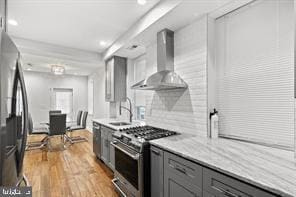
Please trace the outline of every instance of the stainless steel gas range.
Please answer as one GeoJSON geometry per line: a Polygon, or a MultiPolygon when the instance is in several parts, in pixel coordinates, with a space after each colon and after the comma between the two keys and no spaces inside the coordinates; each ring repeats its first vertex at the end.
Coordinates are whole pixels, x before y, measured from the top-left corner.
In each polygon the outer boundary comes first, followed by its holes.
{"type": "Polygon", "coordinates": [[[115,170],[114,177],[115,177],[112,181],[115,187],[121,196],[128,197],[150,197],[150,156],[149,152],[150,148],[149,141],[150,140],[166,137],[177,134],[176,132],[149,126],[143,126],[139,127],[135,127],[126,129],[122,129],[117,131],[113,134],[114,140],[111,144],[115,149],[115,170]]]}

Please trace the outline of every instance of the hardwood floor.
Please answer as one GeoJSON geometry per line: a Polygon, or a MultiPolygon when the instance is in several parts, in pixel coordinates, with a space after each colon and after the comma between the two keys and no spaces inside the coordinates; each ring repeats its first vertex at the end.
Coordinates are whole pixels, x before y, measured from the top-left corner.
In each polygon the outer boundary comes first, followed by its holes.
{"type": "MultiPolygon", "coordinates": [[[[33,191],[33,197],[46,197],[48,196],[53,197],[66,196],[89,197],[93,196],[104,197],[116,197],[118,196],[115,191],[111,182],[113,174],[102,162],[95,158],[92,149],[92,134],[86,131],[75,132],[75,135],[85,136],[89,139],[88,142],[77,143],[69,146],[64,150],[61,144],[61,139],[58,137],[51,139],[52,151],[40,150],[36,150],[26,151],[24,166],[24,172],[28,179],[33,191]]],[[[28,141],[32,141],[40,139],[40,137],[35,137],[31,136],[28,141]]]]}

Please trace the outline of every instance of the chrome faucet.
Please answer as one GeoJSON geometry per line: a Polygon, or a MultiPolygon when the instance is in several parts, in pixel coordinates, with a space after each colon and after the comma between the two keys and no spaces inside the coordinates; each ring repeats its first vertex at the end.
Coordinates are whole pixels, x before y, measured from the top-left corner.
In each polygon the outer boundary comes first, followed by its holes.
{"type": "Polygon", "coordinates": [[[121,105],[121,101],[120,103],[119,112],[120,116],[122,113],[122,109],[124,109],[128,111],[129,113],[129,120],[131,124],[133,115],[132,110],[132,106],[131,101],[127,96],[126,98],[129,103],[129,108],[126,107],[121,105]]]}

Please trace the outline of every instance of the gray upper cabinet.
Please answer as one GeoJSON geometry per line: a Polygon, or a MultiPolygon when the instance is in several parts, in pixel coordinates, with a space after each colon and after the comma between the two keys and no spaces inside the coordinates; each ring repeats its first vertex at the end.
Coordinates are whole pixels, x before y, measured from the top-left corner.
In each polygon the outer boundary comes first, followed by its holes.
{"type": "Polygon", "coordinates": [[[160,149],[153,146],[151,146],[150,150],[151,168],[151,197],[163,197],[163,166],[164,164],[163,159],[164,161],[163,155],[163,151],[160,149]]]}
{"type": "Polygon", "coordinates": [[[108,102],[125,101],[126,99],[126,86],[127,66],[127,59],[122,57],[116,56],[115,56],[110,59],[106,61],[106,65],[105,72],[106,70],[105,77],[105,100],[108,102]]]}
{"type": "Polygon", "coordinates": [[[0,0],[0,30],[5,28],[5,23],[6,25],[5,21],[6,19],[5,20],[6,13],[5,15],[6,11],[6,2],[8,1],[4,0],[0,0]]]}

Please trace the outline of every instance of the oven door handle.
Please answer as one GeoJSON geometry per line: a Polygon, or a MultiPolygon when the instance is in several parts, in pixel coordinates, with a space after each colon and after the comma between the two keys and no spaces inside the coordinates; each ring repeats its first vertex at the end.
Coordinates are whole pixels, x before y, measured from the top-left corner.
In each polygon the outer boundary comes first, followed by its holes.
{"type": "Polygon", "coordinates": [[[139,156],[140,158],[139,154],[134,155],[130,153],[124,149],[117,145],[113,142],[112,142],[109,144],[113,146],[113,147],[118,149],[130,157],[135,160],[139,160],[139,156]]]}

